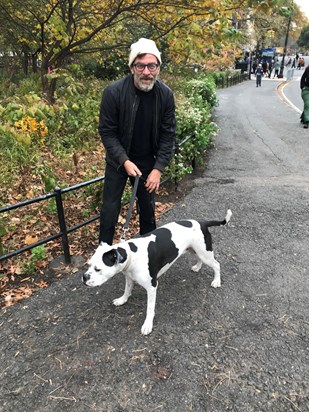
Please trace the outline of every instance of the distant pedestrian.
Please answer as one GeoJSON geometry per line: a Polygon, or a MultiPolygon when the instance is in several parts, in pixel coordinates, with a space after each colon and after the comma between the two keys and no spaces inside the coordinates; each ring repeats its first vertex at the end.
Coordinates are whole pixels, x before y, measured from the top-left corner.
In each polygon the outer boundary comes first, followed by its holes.
{"type": "Polygon", "coordinates": [[[286,64],[286,67],[290,66],[292,62],[291,58],[291,56],[286,64]]]}
{"type": "Polygon", "coordinates": [[[271,78],[272,68],[273,64],[272,60],[269,60],[268,62],[268,66],[267,70],[268,78],[271,78]]]}
{"type": "Polygon", "coordinates": [[[304,109],[301,117],[302,121],[304,124],[304,128],[308,128],[309,124],[309,65],[308,65],[305,70],[301,78],[300,84],[301,92],[301,96],[303,100],[304,104],[304,109]]]}
{"type": "Polygon", "coordinates": [[[261,87],[261,80],[264,72],[263,71],[262,64],[259,64],[256,70],[256,74],[255,72],[256,78],[256,87],[261,87]]]}
{"type": "Polygon", "coordinates": [[[296,58],[294,58],[292,64],[291,68],[296,68],[296,58]]]}
{"type": "Polygon", "coordinates": [[[279,73],[281,65],[278,59],[277,59],[274,65],[274,70],[275,70],[273,79],[274,78],[277,76],[277,78],[279,77],[279,73]]]}
{"type": "Polygon", "coordinates": [[[256,58],[253,62],[252,67],[252,71],[254,75],[255,73],[258,65],[258,61],[256,58]]]}

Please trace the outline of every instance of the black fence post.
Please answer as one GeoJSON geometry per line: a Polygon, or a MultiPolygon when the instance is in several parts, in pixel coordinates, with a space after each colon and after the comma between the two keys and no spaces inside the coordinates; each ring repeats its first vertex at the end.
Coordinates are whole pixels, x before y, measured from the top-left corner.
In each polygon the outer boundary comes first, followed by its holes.
{"type": "Polygon", "coordinates": [[[56,202],[58,214],[58,219],[61,232],[63,249],[65,262],[66,264],[70,264],[71,262],[71,258],[69,249],[68,234],[66,226],[65,218],[62,199],[62,193],[61,188],[57,187],[55,189],[56,198],[56,202]]]}

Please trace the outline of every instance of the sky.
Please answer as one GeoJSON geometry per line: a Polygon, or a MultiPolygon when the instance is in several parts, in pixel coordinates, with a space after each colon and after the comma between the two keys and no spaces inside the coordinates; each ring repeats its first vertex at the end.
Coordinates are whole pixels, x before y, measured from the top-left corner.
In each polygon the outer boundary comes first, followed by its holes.
{"type": "Polygon", "coordinates": [[[309,19],[309,0],[294,0],[297,5],[299,5],[302,10],[306,15],[309,19]]]}

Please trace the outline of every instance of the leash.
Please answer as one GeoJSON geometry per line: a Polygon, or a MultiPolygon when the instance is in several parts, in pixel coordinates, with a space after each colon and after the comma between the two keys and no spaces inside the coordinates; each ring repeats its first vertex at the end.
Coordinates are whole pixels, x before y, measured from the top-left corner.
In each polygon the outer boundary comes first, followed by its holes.
{"type": "Polygon", "coordinates": [[[128,228],[132,213],[134,204],[136,197],[137,190],[140,177],[141,176],[137,175],[136,174],[135,179],[132,194],[130,199],[130,203],[129,208],[127,214],[126,220],[123,226],[123,232],[121,238],[120,237],[121,241],[127,240],[126,239],[126,234],[128,230],[128,228]]]}

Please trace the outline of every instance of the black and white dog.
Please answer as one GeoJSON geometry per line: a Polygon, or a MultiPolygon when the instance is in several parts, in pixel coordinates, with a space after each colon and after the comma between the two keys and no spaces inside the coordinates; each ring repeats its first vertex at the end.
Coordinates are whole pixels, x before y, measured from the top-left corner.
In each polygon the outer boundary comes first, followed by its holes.
{"type": "Polygon", "coordinates": [[[199,259],[191,269],[197,273],[204,262],[214,270],[214,278],[210,286],[216,288],[221,286],[220,265],[214,257],[211,235],[208,228],[214,226],[226,225],[229,221],[232,214],[231,210],[228,210],[225,219],[221,221],[206,221],[200,222],[193,220],[185,220],[169,223],[143,236],[131,239],[112,246],[102,242],[88,262],[89,267],[83,276],[83,281],[86,286],[93,287],[101,285],[118,273],[123,272],[126,279],[124,295],[112,302],[117,306],[126,303],[131,293],[135,281],[147,290],[147,313],[145,321],[141,329],[143,336],[151,333],[153,327],[158,279],[179,257],[189,249],[193,250],[199,259]]]}

